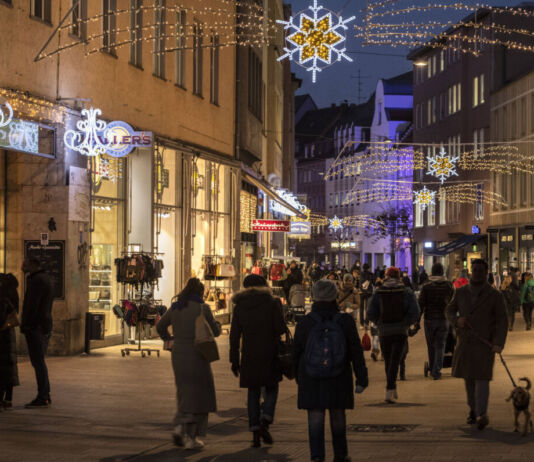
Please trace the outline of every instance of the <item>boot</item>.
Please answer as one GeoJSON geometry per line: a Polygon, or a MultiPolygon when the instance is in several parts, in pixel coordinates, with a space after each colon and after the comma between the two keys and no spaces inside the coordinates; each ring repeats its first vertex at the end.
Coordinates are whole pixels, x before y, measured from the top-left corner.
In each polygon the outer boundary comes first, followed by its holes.
{"type": "Polygon", "coordinates": [[[252,447],[255,448],[260,448],[261,446],[260,431],[257,430],[253,432],[253,438],[252,447]]]}
{"type": "Polygon", "coordinates": [[[395,404],[395,390],[390,390],[386,389],[385,402],[389,404],[395,404]]]}
{"type": "Polygon", "coordinates": [[[272,436],[269,431],[269,422],[264,419],[262,419],[260,424],[260,428],[259,432],[261,438],[265,444],[272,445],[274,441],[273,440],[272,436]]]}
{"type": "Polygon", "coordinates": [[[467,420],[467,424],[470,425],[474,425],[476,422],[477,421],[475,412],[471,410],[468,416],[467,420]]]}
{"type": "Polygon", "coordinates": [[[489,419],[488,419],[487,415],[483,415],[479,417],[478,418],[476,422],[477,422],[477,427],[479,430],[483,430],[489,423],[489,419]]]}
{"type": "Polygon", "coordinates": [[[179,425],[175,427],[173,434],[174,445],[179,447],[183,447],[185,443],[184,444],[183,429],[183,425],[179,425]]]}

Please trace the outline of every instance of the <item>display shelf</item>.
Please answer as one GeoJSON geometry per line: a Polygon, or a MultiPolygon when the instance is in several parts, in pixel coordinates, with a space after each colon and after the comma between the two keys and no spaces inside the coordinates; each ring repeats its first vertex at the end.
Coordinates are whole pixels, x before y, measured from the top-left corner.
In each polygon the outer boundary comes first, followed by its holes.
{"type": "Polygon", "coordinates": [[[102,272],[107,273],[111,273],[112,271],[111,269],[107,270],[97,270],[91,269],[88,271],[97,273],[102,272]]]}

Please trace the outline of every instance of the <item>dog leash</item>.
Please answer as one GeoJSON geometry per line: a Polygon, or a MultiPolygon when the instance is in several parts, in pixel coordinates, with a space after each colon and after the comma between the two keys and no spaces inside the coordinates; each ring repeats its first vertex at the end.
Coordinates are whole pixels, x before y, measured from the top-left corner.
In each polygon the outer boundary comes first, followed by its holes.
{"type": "MultiPolygon", "coordinates": [[[[470,331],[474,336],[476,338],[483,343],[491,348],[493,348],[493,346],[490,342],[483,338],[475,331],[474,330],[471,325],[467,322],[467,325],[470,331]]],[[[501,353],[498,353],[498,354],[503,365],[505,369],[508,374],[511,381],[515,389],[515,387],[517,387],[516,383],[501,353]]]]}

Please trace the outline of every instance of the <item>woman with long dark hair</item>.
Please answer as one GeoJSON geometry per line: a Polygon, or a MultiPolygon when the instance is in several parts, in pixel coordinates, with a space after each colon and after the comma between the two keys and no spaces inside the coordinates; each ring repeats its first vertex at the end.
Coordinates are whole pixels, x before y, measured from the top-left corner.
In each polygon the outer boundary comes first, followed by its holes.
{"type": "Polygon", "coordinates": [[[209,306],[203,302],[204,286],[198,278],[191,278],[178,296],[177,300],[163,316],[157,325],[157,331],[163,340],[174,340],[172,351],[172,364],[174,372],[177,392],[177,410],[174,421],[174,441],[177,446],[183,446],[187,449],[203,449],[204,443],[197,438],[206,435],[209,412],[216,412],[216,399],[213,375],[210,364],[195,347],[195,324],[198,316],[203,315],[210,327],[215,337],[219,336],[221,331],[220,326],[214,319],[209,306]],[[172,325],[173,339],[169,333],[168,329],[172,325]]]}

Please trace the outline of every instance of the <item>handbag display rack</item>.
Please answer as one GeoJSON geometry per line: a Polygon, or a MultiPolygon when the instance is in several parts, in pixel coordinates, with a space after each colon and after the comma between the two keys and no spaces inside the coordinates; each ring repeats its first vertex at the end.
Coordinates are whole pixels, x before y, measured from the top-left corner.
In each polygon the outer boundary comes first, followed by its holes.
{"type": "Polygon", "coordinates": [[[203,267],[203,280],[209,285],[208,289],[207,302],[214,302],[215,308],[213,312],[215,319],[223,324],[228,324],[230,321],[230,313],[229,304],[226,299],[231,290],[228,286],[229,281],[236,277],[235,267],[232,262],[232,258],[228,256],[214,255],[203,255],[202,259],[203,267]]]}
{"type": "MultiPolygon", "coordinates": [[[[160,349],[154,348],[142,347],[141,333],[147,325],[155,325],[166,310],[161,301],[153,298],[154,290],[158,283],[158,279],[162,276],[161,271],[163,267],[163,261],[156,258],[160,253],[138,251],[123,251],[121,257],[115,260],[117,271],[117,281],[123,285],[123,292],[125,296],[121,301],[121,306],[117,305],[112,311],[122,320],[122,329],[126,325],[137,328],[136,348],[127,347],[120,350],[123,357],[128,356],[133,352],[140,353],[143,358],[153,352],[160,356],[160,349]]],[[[134,248],[141,246],[135,245],[130,245],[134,248]]]]}

